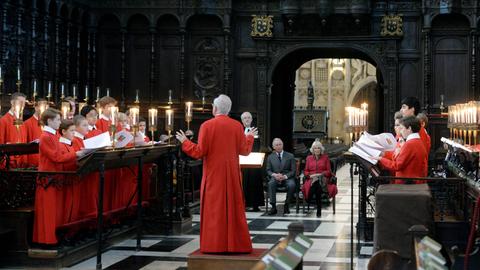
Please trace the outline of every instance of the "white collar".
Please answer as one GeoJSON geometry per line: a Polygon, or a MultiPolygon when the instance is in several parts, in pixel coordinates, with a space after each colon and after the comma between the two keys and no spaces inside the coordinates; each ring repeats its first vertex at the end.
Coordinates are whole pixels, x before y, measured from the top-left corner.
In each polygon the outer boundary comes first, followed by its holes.
{"type": "Polygon", "coordinates": [[[13,114],[12,110],[9,110],[8,113],[12,116],[14,116],[14,112],[13,114]]]}
{"type": "Polygon", "coordinates": [[[97,129],[95,125],[88,125],[89,132],[90,131],[91,131],[95,129],[97,129]]]}
{"type": "Polygon", "coordinates": [[[125,128],[126,130],[130,130],[130,128],[131,128],[129,124],[126,124],[125,128]]]}
{"type": "Polygon", "coordinates": [[[101,115],[100,113],[99,119],[103,119],[107,121],[110,121],[110,118],[106,116],[102,113],[101,115]]]}
{"type": "Polygon", "coordinates": [[[280,155],[280,157],[284,157],[283,156],[284,151],[283,150],[279,153],[275,151],[275,152],[277,156],[280,155]]]}
{"type": "Polygon", "coordinates": [[[412,134],[408,135],[406,141],[408,141],[412,139],[420,139],[420,137],[418,133],[410,133],[412,134]]]}
{"type": "Polygon", "coordinates": [[[84,139],[84,135],[83,135],[77,131],[75,131],[74,134],[74,136],[83,140],[84,139]]]}
{"type": "Polygon", "coordinates": [[[33,113],[33,117],[38,121],[39,120],[37,116],[34,114],[33,113]]]}
{"type": "Polygon", "coordinates": [[[63,137],[60,137],[59,140],[59,142],[67,145],[71,145],[71,140],[68,139],[63,137]]]}
{"type": "Polygon", "coordinates": [[[50,133],[54,135],[56,135],[56,130],[55,130],[52,128],[46,125],[45,125],[43,129],[45,131],[50,133]]]}

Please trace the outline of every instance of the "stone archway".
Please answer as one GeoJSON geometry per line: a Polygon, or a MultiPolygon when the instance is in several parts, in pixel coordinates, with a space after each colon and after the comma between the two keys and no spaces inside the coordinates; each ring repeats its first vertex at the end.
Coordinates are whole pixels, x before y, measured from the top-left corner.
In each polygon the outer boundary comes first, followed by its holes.
{"type": "MultiPolygon", "coordinates": [[[[354,58],[366,61],[376,67],[379,93],[378,104],[378,115],[379,129],[382,130],[390,124],[389,122],[397,101],[396,84],[396,58],[386,57],[385,50],[386,42],[369,43],[365,41],[364,46],[360,46],[361,42],[352,42],[348,45],[344,42],[330,42],[326,44],[305,44],[293,46],[278,46],[273,52],[273,58],[271,58],[271,65],[265,60],[259,63],[267,62],[265,70],[260,68],[257,73],[260,78],[264,78],[265,84],[264,88],[265,92],[260,91],[262,87],[262,82],[259,83],[259,100],[264,99],[267,106],[259,107],[259,123],[263,119],[264,123],[263,127],[259,124],[259,127],[265,129],[264,144],[269,145],[270,140],[274,137],[284,137],[286,141],[291,141],[293,127],[292,114],[295,71],[299,66],[307,61],[317,58],[354,58]],[[379,59],[385,59],[386,63],[379,59]],[[387,69],[386,62],[389,65],[387,69]]],[[[288,142],[285,147],[288,149],[288,142]]],[[[397,47],[392,45],[395,50],[397,47]]]]}

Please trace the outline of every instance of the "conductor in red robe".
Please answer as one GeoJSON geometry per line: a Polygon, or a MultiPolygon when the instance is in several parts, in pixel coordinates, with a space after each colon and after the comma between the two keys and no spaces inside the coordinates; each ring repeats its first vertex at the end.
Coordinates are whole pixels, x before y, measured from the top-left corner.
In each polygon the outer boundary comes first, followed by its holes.
{"type": "Polygon", "coordinates": [[[229,97],[225,95],[220,95],[214,100],[212,113],[215,117],[201,124],[199,133],[198,144],[190,142],[183,131],[177,132],[176,137],[182,144],[182,149],[187,155],[197,159],[203,158],[203,173],[201,186],[200,213],[200,251],[204,253],[249,253],[253,250],[246,220],[242,184],[241,172],[239,164],[239,155],[248,155],[251,151],[257,129],[255,128],[245,134],[241,123],[232,119],[228,116],[232,103],[229,97]]]}

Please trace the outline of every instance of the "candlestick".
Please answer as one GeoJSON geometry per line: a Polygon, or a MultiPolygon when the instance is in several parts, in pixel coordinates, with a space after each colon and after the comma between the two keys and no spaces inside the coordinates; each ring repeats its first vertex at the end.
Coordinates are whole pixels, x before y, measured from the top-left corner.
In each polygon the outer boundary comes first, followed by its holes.
{"type": "Polygon", "coordinates": [[[70,110],[70,103],[65,101],[66,102],[62,102],[61,105],[62,119],[66,120],[67,118],[68,120],[68,114],[70,110]]]}
{"type": "Polygon", "coordinates": [[[41,118],[41,116],[43,113],[49,106],[47,102],[48,101],[43,100],[38,102],[39,110],[39,118],[41,118]]]}
{"type": "Polygon", "coordinates": [[[110,88],[106,88],[106,96],[110,96],[110,88]]]}
{"type": "MultiPolygon", "coordinates": [[[[72,86],[72,94],[75,101],[77,97],[77,86],[78,85],[74,84],[72,86]]],[[[87,96],[86,98],[88,98],[87,96]]]]}
{"type": "Polygon", "coordinates": [[[18,131],[23,123],[23,116],[24,102],[19,100],[15,100],[13,104],[14,114],[15,119],[14,120],[14,124],[16,127],[18,131]]]}
{"type": "Polygon", "coordinates": [[[96,88],[96,102],[98,102],[100,98],[100,88],[98,85],[96,88]]]}
{"type": "Polygon", "coordinates": [[[48,87],[47,98],[49,99],[53,96],[51,95],[52,89],[52,83],[50,80],[48,83],[48,87]]]}
{"type": "Polygon", "coordinates": [[[129,109],[129,114],[131,118],[132,122],[132,126],[138,126],[139,120],[139,108],[137,107],[133,107],[129,109]]]}
{"type": "Polygon", "coordinates": [[[193,114],[193,102],[185,102],[185,120],[187,123],[187,130],[191,129],[189,127],[191,120],[192,122],[193,114]]]}
{"type": "Polygon", "coordinates": [[[140,104],[139,97],[139,89],[136,89],[136,95],[134,103],[138,104],[139,102],[140,104]]]}
{"type": "Polygon", "coordinates": [[[35,98],[37,95],[37,81],[35,78],[33,81],[33,99],[35,102],[35,98]]]}
{"type": "Polygon", "coordinates": [[[61,83],[61,99],[65,98],[65,87],[64,83],[61,83]]]}
{"type": "Polygon", "coordinates": [[[89,90],[88,85],[85,85],[85,99],[89,100],[88,99],[88,94],[89,90]]]}
{"type": "Polygon", "coordinates": [[[172,91],[170,88],[169,90],[168,93],[169,91],[168,104],[171,105],[173,104],[172,97],[172,91]]]}
{"type": "Polygon", "coordinates": [[[21,67],[17,67],[17,81],[21,81],[20,68],[21,67]]]}
{"type": "Polygon", "coordinates": [[[148,115],[149,119],[148,118],[149,128],[150,132],[151,130],[152,140],[154,140],[154,133],[157,129],[158,121],[158,110],[154,108],[150,108],[148,111],[148,115]]]}
{"type": "Polygon", "coordinates": [[[172,109],[168,109],[164,112],[166,113],[165,118],[165,128],[168,132],[169,138],[169,142],[170,144],[170,140],[172,129],[173,131],[174,112],[172,109]]]}
{"type": "Polygon", "coordinates": [[[112,107],[110,107],[110,115],[111,125],[116,126],[117,122],[118,107],[114,106],[112,107]]]}

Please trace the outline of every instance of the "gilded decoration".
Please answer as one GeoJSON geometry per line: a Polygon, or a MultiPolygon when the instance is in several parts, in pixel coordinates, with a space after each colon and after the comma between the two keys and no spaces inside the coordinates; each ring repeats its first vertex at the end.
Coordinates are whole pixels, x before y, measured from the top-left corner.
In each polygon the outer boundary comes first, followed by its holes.
{"type": "Polygon", "coordinates": [[[399,37],[403,36],[403,20],[400,13],[397,15],[387,15],[383,16],[381,23],[381,36],[394,36],[399,37]]]}
{"type": "Polygon", "coordinates": [[[252,24],[251,37],[273,37],[273,15],[252,15],[252,24]]]}

